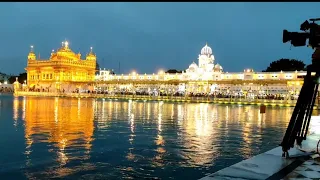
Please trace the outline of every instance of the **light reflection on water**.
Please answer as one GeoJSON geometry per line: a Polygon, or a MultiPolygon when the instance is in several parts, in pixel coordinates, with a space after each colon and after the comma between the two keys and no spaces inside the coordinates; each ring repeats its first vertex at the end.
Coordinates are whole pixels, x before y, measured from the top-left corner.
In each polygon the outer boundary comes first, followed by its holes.
{"type": "Polygon", "coordinates": [[[291,115],[293,108],[267,108],[266,114],[259,114],[259,106],[219,105],[201,103],[197,104],[171,103],[162,102],[124,101],[66,98],[24,97],[0,97],[1,105],[0,112],[5,118],[1,118],[0,127],[5,130],[0,137],[0,143],[8,145],[6,149],[1,149],[0,152],[9,158],[0,157],[0,172],[4,177],[27,178],[38,178],[45,179],[54,177],[69,178],[139,179],[144,178],[173,179],[195,179],[275,147],[279,144],[291,115]],[[16,144],[11,143],[15,140],[16,144]]]}

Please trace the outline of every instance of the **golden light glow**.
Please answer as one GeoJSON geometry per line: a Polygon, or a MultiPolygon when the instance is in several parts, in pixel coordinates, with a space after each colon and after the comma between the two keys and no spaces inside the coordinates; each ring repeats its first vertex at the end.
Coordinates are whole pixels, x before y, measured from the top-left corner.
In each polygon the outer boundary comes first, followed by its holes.
{"type": "MultiPolygon", "coordinates": [[[[185,90],[189,93],[211,93],[209,87],[213,84],[217,84],[217,91],[221,91],[218,93],[234,93],[240,89],[234,86],[237,85],[246,86],[244,90],[244,94],[249,90],[254,93],[259,90],[259,86],[263,84],[268,84],[268,88],[263,89],[271,89],[267,93],[278,94],[284,94],[287,89],[287,84],[291,81],[298,80],[302,80],[301,76],[306,74],[306,71],[302,71],[298,73],[288,72],[283,73],[282,71],[276,72],[256,72],[251,68],[246,68],[239,72],[232,73],[224,72],[222,66],[216,63],[213,55],[212,50],[209,46],[206,46],[201,49],[201,53],[198,58],[198,63],[194,62],[191,63],[188,68],[179,73],[165,73],[164,70],[160,69],[155,73],[146,74],[137,76],[135,72],[131,72],[128,74],[114,74],[107,70],[100,70],[96,77],[98,81],[96,85],[102,88],[103,84],[110,86],[122,86],[125,84],[134,84],[134,86],[140,85],[154,89],[159,89],[158,86],[166,85],[167,87],[161,89],[166,91],[173,88],[168,86],[174,85],[177,86],[181,84],[188,86],[185,90]]],[[[249,96],[253,96],[251,92],[249,96]]]]}
{"type": "MultiPolygon", "coordinates": [[[[83,156],[78,154],[71,154],[67,149],[74,147],[90,151],[93,139],[93,135],[95,124],[99,128],[96,132],[107,130],[108,126],[113,126],[118,124],[110,121],[120,120],[119,121],[127,120],[125,125],[129,132],[129,136],[127,140],[130,144],[127,150],[126,158],[135,162],[140,158],[135,149],[134,151],[136,133],[134,128],[142,124],[145,128],[152,126],[157,132],[149,137],[154,138],[150,141],[155,151],[152,160],[153,165],[162,167],[166,164],[167,152],[171,147],[167,145],[172,144],[172,139],[178,140],[179,147],[176,152],[182,158],[181,163],[182,166],[201,166],[205,167],[212,166],[214,159],[218,157],[222,147],[227,147],[235,136],[241,138],[243,143],[234,146],[244,158],[252,155],[254,149],[255,143],[261,143],[261,139],[259,135],[263,129],[275,126],[280,123],[278,116],[289,120],[293,109],[281,109],[269,108],[264,115],[259,116],[259,108],[254,106],[239,106],[231,105],[226,107],[222,106],[203,103],[196,104],[168,103],[161,101],[157,103],[148,103],[140,101],[132,101],[126,102],[105,100],[79,99],[55,98],[39,98],[27,97],[26,106],[25,132],[26,144],[26,156],[37,153],[37,148],[31,148],[34,143],[44,142],[52,144],[48,147],[48,151],[57,153],[57,161],[62,165],[73,161],[77,158],[88,159],[90,152],[83,156]],[[173,129],[176,129],[171,138],[168,133],[173,129]],[[93,119],[95,110],[97,111],[95,123],[93,119]],[[222,137],[226,139],[220,141],[222,137]],[[80,110],[81,116],[78,116],[80,110]]],[[[13,110],[18,109],[18,103],[14,101],[13,110]]],[[[26,157],[26,161],[32,164],[31,159],[26,157]]]]}
{"type": "Polygon", "coordinates": [[[27,81],[28,87],[35,91],[46,92],[57,92],[62,91],[71,92],[77,89],[82,90],[80,89],[86,90],[90,89],[90,84],[94,82],[95,78],[96,60],[96,55],[92,51],[91,47],[91,52],[87,55],[85,60],[81,60],[81,53],[76,54],[70,49],[68,40],[62,43],[62,47],[56,51],[52,50],[50,58],[42,60],[38,59],[32,49],[28,56],[28,63],[25,69],[27,72],[27,81]]]}
{"type": "Polygon", "coordinates": [[[19,117],[19,101],[18,97],[14,97],[13,104],[13,118],[15,121],[15,126],[19,117]]]}
{"type": "MultiPolygon", "coordinates": [[[[85,150],[85,154],[82,158],[86,159],[90,152],[93,139],[94,123],[93,125],[94,111],[93,107],[94,103],[91,99],[82,99],[80,103],[80,107],[78,107],[78,99],[48,98],[40,98],[28,97],[26,103],[25,134],[26,144],[27,142],[26,152],[31,153],[37,153],[37,150],[30,151],[32,144],[42,142],[51,143],[59,149],[57,153],[58,157],[57,161],[62,165],[77,158],[76,156],[70,157],[63,151],[68,147],[77,146],[75,147],[85,150]],[[81,113],[81,117],[77,116],[79,110],[81,113]]],[[[49,148],[48,151],[52,151],[49,148]]]]}
{"type": "Polygon", "coordinates": [[[68,42],[68,40],[67,42],[66,40],[64,44],[67,49],[69,44],[68,42]]]}

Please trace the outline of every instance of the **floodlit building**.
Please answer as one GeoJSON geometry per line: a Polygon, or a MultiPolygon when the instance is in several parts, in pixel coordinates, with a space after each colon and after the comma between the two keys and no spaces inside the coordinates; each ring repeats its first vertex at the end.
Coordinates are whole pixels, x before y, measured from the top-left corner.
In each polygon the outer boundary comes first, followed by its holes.
{"type": "Polygon", "coordinates": [[[37,59],[33,46],[31,46],[31,50],[28,56],[28,61],[27,66],[25,69],[27,72],[27,84],[31,91],[49,91],[53,92],[60,91],[64,91],[68,92],[75,91],[81,89],[89,89],[93,83],[95,79],[96,61],[96,56],[93,52],[91,46],[90,52],[87,54],[85,59],[81,59],[81,53],[76,54],[71,50],[67,41],[64,42],[62,42],[62,47],[57,50],[56,53],[53,49],[49,59],[37,59]]]}
{"type": "Polygon", "coordinates": [[[181,73],[172,74],[161,71],[151,74],[141,74],[134,72],[127,74],[115,74],[108,70],[100,69],[99,75],[96,75],[97,89],[110,92],[117,91],[133,91],[137,92],[141,91],[149,93],[156,92],[174,93],[178,92],[185,93],[212,93],[216,92],[225,93],[239,93],[246,94],[250,93],[261,94],[289,94],[294,95],[298,94],[303,82],[303,78],[306,74],[306,71],[278,72],[255,72],[252,68],[245,69],[241,72],[224,72],[222,66],[214,61],[215,60],[212,49],[206,44],[201,50],[198,58],[198,62],[192,62],[186,70],[181,73]]]}

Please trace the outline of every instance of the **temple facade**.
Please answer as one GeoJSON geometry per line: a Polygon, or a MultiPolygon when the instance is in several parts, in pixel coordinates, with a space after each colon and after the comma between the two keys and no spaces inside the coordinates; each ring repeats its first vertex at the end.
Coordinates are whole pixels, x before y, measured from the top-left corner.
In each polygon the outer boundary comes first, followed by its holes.
{"type": "Polygon", "coordinates": [[[93,52],[91,46],[89,54],[88,52],[85,59],[81,59],[81,53],[76,54],[71,50],[67,41],[62,42],[62,47],[57,50],[56,53],[53,49],[49,59],[37,59],[33,46],[31,46],[31,50],[28,56],[27,65],[25,69],[27,73],[27,83],[29,90],[34,91],[40,91],[61,92],[59,91],[69,92],[76,91],[80,89],[93,89],[92,85],[95,80],[96,62],[96,56],[93,52]]]}
{"type": "Polygon", "coordinates": [[[294,95],[298,94],[303,82],[303,78],[306,74],[306,71],[278,72],[256,72],[252,69],[245,69],[241,72],[224,72],[223,68],[220,64],[216,63],[211,47],[209,47],[207,43],[201,50],[196,62],[192,62],[187,69],[180,73],[166,73],[160,70],[159,72],[151,74],[141,74],[134,72],[127,74],[115,74],[108,70],[104,69],[100,69],[99,74],[95,77],[98,85],[96,89],[100,89],[110,91],[142,91],[150,93],[155,91],[168,93],[172,92],[195,93],[212,93],[216,92],[233,93],[248,93],[253,92],[256,94],[289,94],[294,95]]]}

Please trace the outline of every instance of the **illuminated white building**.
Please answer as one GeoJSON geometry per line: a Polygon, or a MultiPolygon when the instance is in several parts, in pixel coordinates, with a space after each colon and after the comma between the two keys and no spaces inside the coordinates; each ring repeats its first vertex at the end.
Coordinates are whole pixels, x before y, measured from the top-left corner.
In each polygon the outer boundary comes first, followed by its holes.
{"type": "Polygon", "coordinates": [[[306,75],[306,71],[278,72],[256,72],[252,69],[246,69],[241,72],[224,72],[222,66],[218,64],[215,64],[215,60],[212,49],[206,44],[201,50],[198,59],[198,63],[192,62],[186,70],[181,73],[166,73],[161,70],[159,72],[151,74],[140,74],[136,72],[133,72],[129,74],[112,74],[109,70],[101,69],[99,73],[96,77],[96,81],[103,85],[104,87],[113,86],[113,90],[115,85],[128,87],[129,86],[146,87],[158,89],[172,89],[172,91],[180,91],[184,89],[189,92],[200,93],[208,93],[216,90],[243,91],[256,90],[254,91],[268,90],[272,93],[284,93],[284,91],[294,94],[298,93],[301,87],[303,80],[303,76],[306,75]]]}

